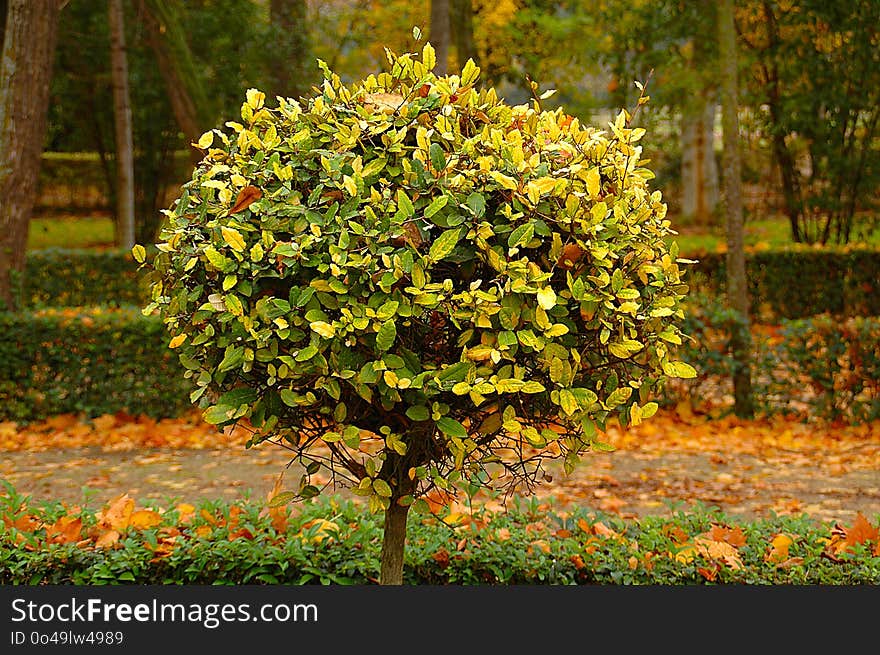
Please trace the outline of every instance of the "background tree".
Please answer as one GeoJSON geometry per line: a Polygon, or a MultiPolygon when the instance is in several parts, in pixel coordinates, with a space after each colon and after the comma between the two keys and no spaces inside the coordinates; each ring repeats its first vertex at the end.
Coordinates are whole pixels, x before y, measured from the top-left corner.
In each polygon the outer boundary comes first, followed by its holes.
{"type": "Polygon", "coordinates": [[[109,0],[109,19],[111,43],[112,78],[114,109],[117,201],[116,206],[116,244],[127,249],[133,247],[135,240],[133,150],[132,122],[129,89],[127,56],[125,41],[125,24],[122,0],[109,0]]]}
{"type": "Polygon", "coordinates": [[[649,188],[650,171],[640,166],[637,142],[644,131],[630,129],[622,112],[608,133],[587,128],[561,110],[542,111],[539,103],[509,107],[493,89],[477,91],[479,69],[469,61],[457,78],[435,76],[436,53],[428,43],[419,57],[389,55],[389,71],[347,88],[325,65],[323,89],[302,105],[266,106],[264,94],[252,88],[232,131],[210,130],[198,140],[206,156],[169,211],[158,256],[146,264],[144,247],[135,246],[135,257],[149,269],[153,301],[144,311],[159,310],[172,336],[170,343],[198,385],[191,398],[203,406],[205,420],[220,426],[242,423],[254,431],[249,446],[270,439],[288,448],[304,472],[297,490],[278,495],[277,503],[321,493],[312,476],[325,469],[330,483],[348,484],[386,516],[380,578],[382,584],[401,584],[407,516],[412,503],[429,492],[530,489],[543,478],[547,460],[561,459],[570,473],[585,450],[606,448],[598,438],[608,419],[635,425],[657,411],[651,399],[667,377],[693,377],[692,367],[674,360],[669,344],[679,344],[684,291],[661,193],[649,188]]]}
{"type": "Polygon", "coordinates": [[[734,16],[734,0],[722,0],[717,9],[719,51],[721,64],[720,75],[723,135],[723,155],[724,169],[723,182],[727,245],[727,302],[736,314],[737,320],[731,332],[731,348],[735,363],[733,378],[736,416],[751,417],[754,412],[751,382],[750,354],[751,350],[748,287],[745,264],[740,155],[740,140],[738,116],[738,65],[734,16]]]}
{"type": "Polygon", "coordinates": [[[12,285],[12,274],[23,271],[29,223],[35,202],[36,186],[46,128],[49,93],[60,8],[59,0],[9,0],[0,66],[0,195],[4,200],[0,209],[0,302],[11,308],[15,307],[12,285]]]}
{"type": "Polygon", "coordinates": [[[853,237],[856,212],[876,207],[876,193],[880,183],[880,148],[876,145],[880,116],[880,42],[877,27],[880,16],[880,4],[874,0],[830,4],[816,0],[768,1],[747,3],[740,15],[742,40],[754,58],[748,87],[750,105],[765,108],[759,115],[764,132],[772,142],[772,152],[779,174],[785,208],[794,241],[809,243],[847,243],[853,237]]]}
{"type": "Polygon", "coordinates": [[[282,95],[286,97],[299,97],[309,90],[313,76],[307,69],[309,48],[309,33],[307,27],[307,3],[303,0],[270,0],[270,21],[272,26],[271,71],[272,78],[268,90],[272,95],[282,95]]]}
{"type": "Polygon", "coordinates": [[[437,63],[436,69],[438,74],[443,75],[447,72],[451,37],[450,4],[452,0],[430,0],[430,19],[429,38],[436,51],[437,63]]]}

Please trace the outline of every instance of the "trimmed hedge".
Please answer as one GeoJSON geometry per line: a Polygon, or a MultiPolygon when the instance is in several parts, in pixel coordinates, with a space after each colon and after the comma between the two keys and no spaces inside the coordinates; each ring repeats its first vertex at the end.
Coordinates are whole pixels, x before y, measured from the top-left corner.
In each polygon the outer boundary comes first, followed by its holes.
{"type": "MultiPolygon", "coordinates": [[[[783,320],[779,326],[754,326],[752,337],[752,369],[753,391],[756,409],[764,414],[785,413],[855,424],[880,419],[880,317],[839,318],[825,314],[801,319],[783,320]]],[[[728,384],[737,364],[730,349],[729,336],[738,325],[735,313],[721,306],[717,300],[695,297],[689,307],[682,330],[692,338],[680,346],[678,356],[695,367],[699,375],[693,380],[677,381],[666,389],[667,400],[677,400],[682,396],[699,397],[707,384],[728,384]]]]}
{"type": "MultiPolygon", "coordinates": [[[[752,316],[756,322],[774,323],[781,319],[796,319],[824,313],[849,316],[880,316],[880,249],[850,247],[833,249],[797,248],[749,252],[746,256],[752,316]]],[[[700,254],[697,264],[693,266],[690,282],[695,289],[713,295],[721,295],[725,287],[726,255],[719,253],[700,254]]]]}
{"type": "Polygon", "coordinates": [[[188,395],[192,388],[191,382],[183,377],[184,371],[173,351],[168,348],[168,336],[159,317],[144,317],[137,307],[114,309],[48,309],[26,314],[0,313],[0,331],[4,336],[0,343],[0,420],[29,421],[69,412],[93,416],[121,411],[158,417],[174,416],[191,407],[188,395]]]}
{"type": "MultiPolygon", "coordinates": [[[[843,585],[880,583],[880,552],[870,540],[846,548],[835,527],[806,517],[778,517],[750,522],[734,519],[713,508],[702,507],[667,518],[656,516],[633,522],[582,507],[563,514],[534,499],[514,499],[510,511],[491,514],[480,509],[455,521],[448,514],[443,521],[414,511],[409,522],[404,584],[510,585],[515,584],[660,584],[667,585],[742,584],[762,585],[801,584],[843,585]],[[791,540],[784,552],[774,551],[773,543],[781,534],[791,540]]],[[[158,523],[144,528],[123,528],[116,544],[103,548],[96,543],[103,532],[94,513],[87,511],[68,517],[69,509],[57,503],[33,506],[7,485],[7,495],[0,495],[0,519],[8,528],[0,534],[0,585],[63,584],[90,585],[119,584],[205,585],[212,584],[373,584],[378,578],[382,531],[381,515],[369,515],[363,506],[336,498],[308,501],[277,531],[263,504],[213,501],[185,509],[180,505],[156,509],[158,523]]]]}
{"type": "Polygon", "coordinates": [[[50,307],[145,305],[147,296],[146,287],[130,252],[118,249],[102,251],[86,249],[45,249],[28,253],[25,271],[15,279],[18,306],[23,308],[50,307]]]}

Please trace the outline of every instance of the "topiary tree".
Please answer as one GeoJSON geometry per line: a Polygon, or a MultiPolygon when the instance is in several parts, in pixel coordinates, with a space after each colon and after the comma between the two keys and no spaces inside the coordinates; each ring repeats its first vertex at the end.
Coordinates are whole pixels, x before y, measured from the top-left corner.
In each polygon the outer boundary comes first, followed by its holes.
{"type": "Polygon", "coordinates": [[[586,450],[607,448],[598,439],[609,417],[633,425],[657,411],[650,399],[667,376],[688,377],[694,370],[672,358],[670,346],[680,343],[684,284],[660,192],[649,190],[650,171],[639,166],[641,129],[629,129],[625,112],[605,132],[584,126],[561,110],[542,111],[539,98],[529,105],[509,106],[491,89],[477,90],[478,68],[470,60],[458,75],[435,77],[433,48],[427,43],[420,55],[387,53],[390,70],[348,87],[320,61],[324,85],[302,101],[278,97],[275,109],[266,105],[263,92],[249,90],[238,121],[204,134],[198,144],[206,154],[169,211],[155,258],[146,263],[142,245],[134,253],[150,272],[152,301],[144,312],[160,311],[184,366],[195,382],[192,400],[204,408],[204,419],[220,427],[240,423],[254,431],[248,446],[269,440],[286,446],[304,471],[299,489],[278,495],[277,502],[310,497],[339,482],[369,500],[370,509],[385,512],[380,583],[401,584],[407,513],[413,502],[432,490],[531,489],[545,474],[547,460],[562,458],[568,472],[586,450]],[[329,473],[323,487],[313,481],[321,470],[329,473]]]}

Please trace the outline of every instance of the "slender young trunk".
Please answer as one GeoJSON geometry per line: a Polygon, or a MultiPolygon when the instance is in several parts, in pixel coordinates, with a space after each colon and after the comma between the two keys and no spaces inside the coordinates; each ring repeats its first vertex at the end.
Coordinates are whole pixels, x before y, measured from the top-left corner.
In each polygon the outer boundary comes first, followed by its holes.
{"type": "Polygon", "coordinates": [[[46,133],[50,81],[52,73],[60,7],[58,0],[9,0],[0,66],[0,198],[4,199],[0,205],[0,304],[14,310],[13,274],[24,270],[28,230],[36,195],[41,154],[46,133]]]}
{"type": "Polygon", "coordinates": [[[721,61],[721,83],[724,171],[723,181],[727,227],[727,289],[728,303],[739,315],[741,322],[733,326],[731,341],[735,366],[733,377],[735,406],[733,411],[741,418],[751,417],[754,413],[751,383],[749,308],[743,237],[743,221],[741,191],[741,169],[739,147],[737,68],[733,0],[721,0],[718,11],[719,49],[721,61]]]}
{"type": "Polygon", "coordinates": [[[437,75],[446,75],[448,70],[448,57],[450,41],[450,0],[431,0],[430,7],[430,41],[436,53],[436,62],[435,71],[437,75]]]}
{"type": "Polygon", "coordinates": [[[133,145],[131,109],[128,79],[128,72],[122,0],[109,0],[109,20],[111,40],[111,55],[114,107],[116,166],[116,245],[126,249],[131,249],[135,242],[133,145]]]}
{"type": "Polygon", "coordinates": [[[403,585],[404,551],[409,505],[403,506],[399,505],[396,496],[391,500],[391,504],[385,512],[383,541],[381,554],[380,585],[403,585]]]}

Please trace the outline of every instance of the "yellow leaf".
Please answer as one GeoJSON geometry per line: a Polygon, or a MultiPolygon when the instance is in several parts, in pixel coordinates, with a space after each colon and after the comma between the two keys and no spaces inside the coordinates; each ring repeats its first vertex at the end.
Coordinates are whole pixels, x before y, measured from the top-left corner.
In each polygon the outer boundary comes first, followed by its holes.
{"type": "Polygon", "coordinates": [[[326,322],[322,321],[314,321],[310,323],[310,327],[313,331],[326,338],[331,338],[335,336],[335,330],[332,325],[326,322]]]}
{"type": "Polygon", "coordinates": [[[240,252],[244,250],[245,246],[244,240],[240,232],[233,228],[221,227],[221,233],[225,243],[231,247],[235,251],[240,252]]]}
{"type": "Polygon", "coordinates": [[[209,148],[213,144],[214,136],[213,132],[214,131],[210,130],[202,134],[197,143],[198,147],[203,150],[209,148]]]}
{"type": "Polygon", "coordinates": [[[134,512],[131,516],[129,524],[132,527],[139,529],[148,529],[156,526],[161,523],[161,516],[158,512],[151,510],[139,510],[134,512]]]}
{"type": "Polygon", "coordinates": [[[252,88],[247,90],[246,94],[247,102],[253,109],[260,109],[264,105],[265,95],[264,93],[254,88],[252,88]]]}
{"type": "Polygon", "coordinates": [[[184,333],[185,334],[180,334],[171,339],[169,344],[169,348],[173,349],[178,347],[183,344],[186,340],[188,335],[184,333]]]}
{"type": "Polygon", "coordinates": [[[548,286],[539,290],[537,294],[538,303],[542,309],[547,310],[552,309],[556,305],[557,297],[554,290],[548,286]]]}
{"type": "Polygon", "coordinates": [[[585,173],[587,187],[587,191],[592,199],[598,196],[600,191],[600,174],[598,168],[593,168],[585,173]]]}

